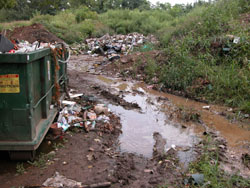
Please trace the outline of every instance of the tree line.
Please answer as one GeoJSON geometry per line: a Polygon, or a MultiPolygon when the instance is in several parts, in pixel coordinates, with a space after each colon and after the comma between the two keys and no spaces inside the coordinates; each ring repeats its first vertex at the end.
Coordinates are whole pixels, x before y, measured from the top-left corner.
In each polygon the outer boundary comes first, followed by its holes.
{"type": "Polygon", "coordinates": [[[62,11],[67,9],[71,9],[78,8],[82,6],[86,7],[92,11],[94,11],[98,13],[102,13],[107,11],[111,9],[128,9],[132,10],[134,9],[145,10],[156,9],[167,10],[174,9],[174,12],[186,12],[192,9],[194,6],[206,3],[204,0],[199,0],[196,4],[178,5],[172,6],[168,3],[157,3],[156,5],[152,5],[148,0],[0,0],[0,9],[4,10],[8,15],[8,20],[21,20],[30,19],[33,15],[37,13],[42,14],[46,14],[55,15],[58,11],[62,11]]]}

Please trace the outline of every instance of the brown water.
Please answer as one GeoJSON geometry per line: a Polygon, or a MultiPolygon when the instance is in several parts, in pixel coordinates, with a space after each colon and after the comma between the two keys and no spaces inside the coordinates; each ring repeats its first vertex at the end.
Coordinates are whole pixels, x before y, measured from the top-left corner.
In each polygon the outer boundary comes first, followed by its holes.
{"type": "Polygon", "coordinates": [[[194,158],[192,147],[202,133],[205,131],[205,128],[201,125],[190,122],[185,123],[175,118],[173,121],[168,120],[168,116],[171,112],[169,109],[169,104],[179,107],[184,107],[189,109],[193,109],[199,112],[201,116],[200,118],[206,126],[218,132],[222,137],[226,139],[229,148],[233,153],[233,155],[241,156],[242,153],[249,152],[250,146],[250,131],[244,128],[249,125],[238,122],[231,122],[223,116],[219,115],[219,112],[227,111],[226,107],[215,105],[211,105],[209,110],[203,108],[203,106],[207,106],[207,104],[195,101],[185,98],[148,89],[146,84],[142,83],[138,83],[126,82],[109,78],[108,81],[105,79],[99,79],[110,87],[115,89],[118,91],[123,91],[124,99],[129,102],[136,102],[141,107],[142,111],[131,110],[127,110],[120,106],[110,105],[111,110],[113,111],[121,117],[121,121],[123,128],[123,133],[120,137],[120,149],[123,151],[141,154],[147,157],[151,157],[153,149],[154,141],[152,136],[154,132],[159,132],[167,141],[166,149],[174,145],[182,147],[191,147],[189,150],[183,151],[179,151],[179,155],[181,162],[188,162],[194,158]],[[158,97],[168,98],[170,103],[163,105],[162,102],[158,103],[157,100],[158,97]],[[183,129],[180,123],[184,124],[188,129],[183,129]],[[134,92],[135,90],[139,90],[139,92],[134,92]]]}
{"type": "Polygon", "coordinates": [[[184,129],[179,123],[168,120],[168,115],[162,107],[162,103],[157,101],[157,95],[152,95],[147,93],[141,88],[137,88],[141,94],[136,94],[131,91],[135,89],[133,84],[120,84],[119,82],[112,87],[120,89],[121,88],[126,89],[126,93],[123,97],[126,101],[132,103],[136,103],[140,106],[141,110],[127,110],[120,106],[116,106],[110,104],[109,107],[114,113],[120,116],[122,125],[122,129],[123,133],[119,138],[120,144],[120,151],[126,152],[135,153],[149,158],[152,157],[153,149],[155,142],[153,138],[153,133],[159,132],[166,141],[167,142],[165,150],[167,150],[174,146],[181,148],[190,148],[185,151],[179,151],[178,153],[180,161],[185,164],[195,159],[195,155],[192,149],[193,145],[199,140],[195,133],[193,128],[191,127],[184,129]]]}

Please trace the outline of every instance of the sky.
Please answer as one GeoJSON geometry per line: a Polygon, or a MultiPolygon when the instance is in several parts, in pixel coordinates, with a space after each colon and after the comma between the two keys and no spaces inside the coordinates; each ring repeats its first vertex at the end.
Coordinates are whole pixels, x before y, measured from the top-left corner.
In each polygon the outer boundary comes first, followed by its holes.
{"type": "Polygon", "coordinates": [[[149,0],[150,2],[154,4],[158,1],[161,3],[170,3],[171,5],[178,4],[182,4],[193,3],[197,1],[198,0],[149,0]]]}

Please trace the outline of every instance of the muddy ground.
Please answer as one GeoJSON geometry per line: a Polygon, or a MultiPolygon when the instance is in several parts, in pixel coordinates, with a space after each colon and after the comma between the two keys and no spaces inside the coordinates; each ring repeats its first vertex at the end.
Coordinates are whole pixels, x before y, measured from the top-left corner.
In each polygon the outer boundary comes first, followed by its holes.
{"type": "Polygon", "coordinates": [[[28,26],[18,27],[12,30],[8,30],[7,33],[8,38],[11,39],[16,40],[16,39],[20,41],[23,40],[27,41],[31,43],[38,41],[46,43],[61,42],[63,42],[63,40],[58,38],[58,37],[47,30],[43,25],[39,24],[34,24],[30,26],[28,26]]]}
{"type": "Polygon", "coordinates": [[[94,57],[81,55],[72,57],[68,67],[69,81],[69,88],[74,89],[79,93],[93,96],[101,103],[106,103],[111,110],[109,114],[111,121],[112,129],[108,131],[103,128],[101,123],[97,124],[97,131],[86,132],[80,129],[68,131],[59,143],[63,143],[64,147],[59,147],[45,140],[39,149],[40,153],[55,152],[51,159],[40,162],[47,164],[41,168],[24,163],[25,170],[24,174],[17,174],[17,162],[10,162],[6,153],[1,153],[0,166],[1,164],[0,177],[1,187],[36,186],[41,186],[45,180],[51,177],[57,172],[68,178],[81,182],[85,185],[90,185],[96,183],[110,182],[112,187],[152,188],[167,185],[175,187],[184,187],[184,181],[188,163],[194,161],[199,157],[203,144],[202,140],[205,135],[209,134],[217,141],[222,167],[230,173],[239,171],[243,176],[250,177],[250,170],[242,164],[241,156],[250,152],[250,131],[244,128],[244,124],[236,121],[230,122],[222,113],[228,112],[227,108],[214,105],[210,105],[209,109],[205,108],[206,104],[164,93],[159,92],[144,83],[121,78],[119,73],[109,69],[111,62],[105,62],[102,57],[94,57]]]}

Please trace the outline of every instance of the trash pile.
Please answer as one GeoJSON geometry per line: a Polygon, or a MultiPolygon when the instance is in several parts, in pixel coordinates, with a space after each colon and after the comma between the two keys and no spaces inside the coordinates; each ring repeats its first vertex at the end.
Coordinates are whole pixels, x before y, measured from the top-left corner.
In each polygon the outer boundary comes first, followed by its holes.
{"type": "Polygon", "coordinates": [[[98,56],[100,55],[105,56],[111,61],[116,59],[120,59],[120,55],[126,55],[130,53],[133,49],[133,48],[144,44],[148,42],[151,43],[155,44],[158,42],[156,38],[152,35],[146,37],[142,34],[136,33],[130,33],[132,34],[124,35],[115,35],[111,36],[107,34],[100,38],[91,38],[86,40],[86,44],[82,44],[70,47],[74,55],[75,54],[85,54],[84,50],[88,50],[87,54],[94,56],[98,56]]]}
{"type": "Polygon", "coordinates": [[[96,100],[93,96],[85,96],[82,94],[72,94],[72,89],[69,94],[70,98],[70,100],[63,100],[61,103],[62,107],[56,122],[50,126],[52,134],[56,137],[61,135],[69,129],[73,127],[83,128],[86,132],[88,132],[92,130],[97,130],[96,125],[98,122],[102,123],[104,129],[109,129],[107,130],[112,131],[113,129],[110,123],[110,117],[108,116],[110,112],[110,109],[104,104],[98,104],[96,100]]]}
{"type": "Polygon", "coordinates": [[[37,41],[36,41],[32,43],[27,42],[29,41],[22,41],[14,40],[10,41],[9,39],[4,36],[0,34],[0,54],[3,53],[8,53],[6,54],[13,53],[26,53],[38,50],[45,48],[55,48],[55,45],[53,45],[49,43],[44,43],[37,41]]]}

